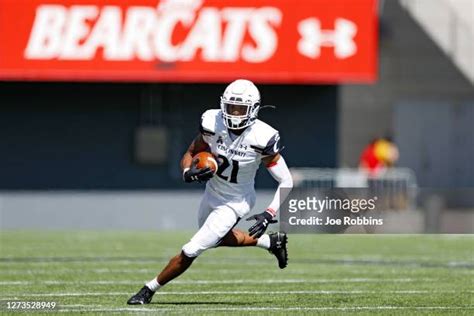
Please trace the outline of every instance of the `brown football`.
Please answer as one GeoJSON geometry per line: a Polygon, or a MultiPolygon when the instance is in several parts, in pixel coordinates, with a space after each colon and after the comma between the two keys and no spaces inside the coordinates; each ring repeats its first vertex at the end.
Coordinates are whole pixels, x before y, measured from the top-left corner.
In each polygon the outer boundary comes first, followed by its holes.
{"type": "Polygon", "coordinates": [[[217,172],[218,165],[216,160],[212,154],[208,152],[200,152],[193,157],[193,161],[197,161],[196,167],[200,169],[208,167],[215,173],[217,172]]]}

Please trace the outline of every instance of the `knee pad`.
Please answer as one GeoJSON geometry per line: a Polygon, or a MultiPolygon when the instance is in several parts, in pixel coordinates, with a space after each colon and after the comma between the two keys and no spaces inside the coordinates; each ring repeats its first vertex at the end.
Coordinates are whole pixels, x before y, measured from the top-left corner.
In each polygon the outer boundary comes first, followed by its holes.
{"type": "Polygon", "coordinates": [[[190,258],[195,258],[201,254],[205,249],[202,248],[199,244],[192,240],[190,241],[182,247],[182,250],[185,255],[186,256],[190,258]]]}

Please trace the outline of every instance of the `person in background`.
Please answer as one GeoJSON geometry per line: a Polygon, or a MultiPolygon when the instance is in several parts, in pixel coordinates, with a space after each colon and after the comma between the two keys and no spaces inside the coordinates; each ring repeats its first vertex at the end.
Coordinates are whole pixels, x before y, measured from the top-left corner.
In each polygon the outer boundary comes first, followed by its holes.
{"type": "Polygon", "coordinates": [[[398,148],[395,144],[390,137],[374,138],[363,150],[360,157],[359,166],[360,169],[366,172],[371,176],[377,176],[388,168],[393,166],[399,158],[399,153],[398,148]]]}

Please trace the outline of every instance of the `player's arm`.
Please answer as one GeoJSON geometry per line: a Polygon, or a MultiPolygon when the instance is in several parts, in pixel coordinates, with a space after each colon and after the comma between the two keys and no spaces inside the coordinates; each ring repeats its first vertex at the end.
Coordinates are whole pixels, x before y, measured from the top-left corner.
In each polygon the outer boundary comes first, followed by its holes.
{"type": "Polygon", "coordinates": [[[193,156],[198,153],[204,151],[209,151],[209,145],[205,142],[201,132],[193,141],[190,145],[187,150],[184,154],[181,160],[181,166],[183,173],[183,178],[185,182],[191,182],[196,181],[201,182],[209,180],[213,176],[213,172],[210,168],[198,169],[196,166],[196,161],[193,161],[193,156]]]}
{"type": "Polygon", "coordinates": [[[184,172],[186,168],[191,168],[193,156],[200,152],[205,151],[209,151],[209,147],[207,143],[205,142],[201,133],[199,133],[190,145],[187,150],[184,154],[181,160],[181,167],[183,171],[184,172]]]}
{"type": "MultiPolygon", "coordinates": [[[[280,188],[291,189],[293,186],[293,182],[291,174],[289,170],[283,157],[279,153],[275,154],[275,155],[263,158],[262,161],[271,175],[279,184],[273,199],[267,208],[266,211],[272,214],[272,216],[276,216],[277,211],[280,207],[280,188]]],[[[290,190],[284,191],[288,194],[290,190]]],[[[287,197],[284,195],[283,200],[287,197]]]]}
{"type": "MultiPolygon", "coordinates": [[[[249,228],[249,234],[255,238],[260,238],[266,230],[269,223],[276,223],[275,217],[280,206],[280,189],[285,188],[289,189],[285,192],[287,195],[293,186],[293,182],[291,174],[283,157],[277,152],[273,154],[262,158],[262,161],[271,175],[279,184],[278,188],[276,191],[273,199],[265,211],[247,218],[247,220],[256,220],[256,222],[253,226],[249,228]]],[[[284,195],[282,201],[287,197],[284,195]]]]}

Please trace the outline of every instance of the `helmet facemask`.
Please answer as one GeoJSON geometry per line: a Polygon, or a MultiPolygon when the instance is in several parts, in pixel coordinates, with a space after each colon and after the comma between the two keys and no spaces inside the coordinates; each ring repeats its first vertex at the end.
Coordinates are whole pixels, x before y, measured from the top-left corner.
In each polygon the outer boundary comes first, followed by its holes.
{"type": "Polygon", "coordinates": [[[224,100],[221,97],[221,107],[223,115],[224,122],[227,128],[236,130],[245,128],[249,126],[254,122],[257,117],[258,110],[259,104],[254,104],[244,103],[240,101],[236,101],[224,100]]]}
{"type": "Polygon", "coordinates": [[[230,84],[222,96],[220,102],[224,123],[226,127],[232,130],[241,130],[253,124],[257,118],[260,105],[260,95],[257,88],[250,81],[244,80],[238,80],[230,84]]]}

